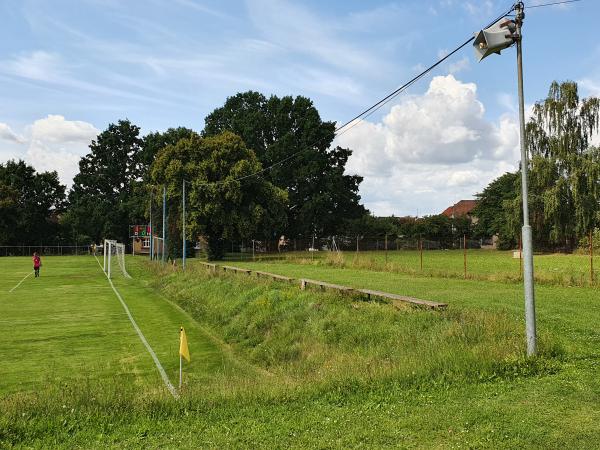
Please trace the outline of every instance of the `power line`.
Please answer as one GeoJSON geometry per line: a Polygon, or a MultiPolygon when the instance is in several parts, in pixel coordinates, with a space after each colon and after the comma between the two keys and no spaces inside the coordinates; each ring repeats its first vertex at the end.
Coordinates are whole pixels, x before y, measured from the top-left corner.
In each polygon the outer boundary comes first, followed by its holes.
{"type": "Polygon", "coordinates": [[[563,1],[553,2],[544,4],[534,5],[527,6],[528,9],[535,8],[551,6],[558,5],[573,3],[579,2],[583,0],[565,0],[563,1]]]}
{"type": "MultiPolygon", "coordinates": [[[[338,137],[347,132],[368,117],[395,98],[413,84],[420,80],[437,67],[463,48],[474,40],[474,36],[470,38],[416,76],[365,110],[340,126],[335,128],[334,133],[338,137]]],[[[260,175],[278,166],[295,158],[304,152],[323,141],[325,137],[315,141],[308,146],[256,172],[240,177],[228,180],[224,180],[213,182],[206,182],[201,184],[215,184],[240,181],[256,176],[260,175]]],[[[488,24],[485,28],[490,26],[509,14],[515,9],[513,5],[509,10],[499,16],[488,24]]]]}

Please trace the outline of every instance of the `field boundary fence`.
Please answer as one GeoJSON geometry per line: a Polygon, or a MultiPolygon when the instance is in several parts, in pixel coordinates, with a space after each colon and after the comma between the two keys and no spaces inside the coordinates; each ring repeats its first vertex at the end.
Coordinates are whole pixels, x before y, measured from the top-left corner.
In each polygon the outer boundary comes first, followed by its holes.
{"type": "MultiPolygon", "coordinates": [[[[491,241],[456,234],[446,239],[410,238],[392,235],[366,236],[360,235],[328,236],[324,237],[314,236],[290,238],[268,239],[260,238],[222,242],[225,249],[224,261],[296,261],[302,263],[320,262],[330,265],[388,271],[467,279],[481,279],[501,281],[521,281],[523,274],[522,254],[518,246],[510,251],[502,251],[502,260],[497,268],[489,263],[485,254],[491,255],[497,252],[491,241]]],[[[541,272],[536,274],[536,280],[540,282],[569,285],[598,285],[598,278],[594,268],[594,257],[590,254],[589,258],[578,259],[576,269],[565,267],[559,270],[552,267],[543,267],[541,272]]],[[[196,256],[205,260],[207,255],[206,247],[201,244],[196,250],[196,256]]]]}
{"type": "Polygon", "coordinates": [[[17,256],[31,256],[35,251],[42,256],[82,255],[88,255],[92,254],[91,245],[7,245],[5,246],[0,246],[0,257],[17,256]]]}

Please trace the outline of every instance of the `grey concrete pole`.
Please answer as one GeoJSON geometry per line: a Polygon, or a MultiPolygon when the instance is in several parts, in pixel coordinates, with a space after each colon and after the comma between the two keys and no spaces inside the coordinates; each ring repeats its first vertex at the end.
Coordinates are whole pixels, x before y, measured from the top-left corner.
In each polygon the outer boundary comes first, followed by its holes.
{"type": "Polygon", "coordinates": [[[163,213],[162,222],[162,257],[161,259],[163,263],[165,262],[166,236],[166,186],[167,185],[163,186],[163,202],[162,215],[163,213]]]}
{"type": "Polygon", "coordinates": [[[183,180],[182,185],[182,204],[183,202],[182,209],[182,235],[183,245],[182,266],[185,271],[186,261],[186,208],[185,210],[186,203],[186,199],[185,180],[183,180]]]}
{"type": "Polygon", "coordinates": [[[152,194],[151,192],[150,199],[150,260],[153,260],[153,252],[154,234],[152,218],[152,194]]]}
{"type": "Polygon", "coordinates": [[[528,155],[526,147],[525,134],[525,119],[522,58],[522,24],[524,17],[523,4],[518,2],[515,6],[516,18],[517,48],[518,87],[519,101],[520,133],[521,161],[522,191],[523,223],[522,231],[524,274],[525,313],[526,325],[527,351],[528,356],[533,356],[537,353],[534,277],[532,231],[529,221],[528,198],[528,155]]]}

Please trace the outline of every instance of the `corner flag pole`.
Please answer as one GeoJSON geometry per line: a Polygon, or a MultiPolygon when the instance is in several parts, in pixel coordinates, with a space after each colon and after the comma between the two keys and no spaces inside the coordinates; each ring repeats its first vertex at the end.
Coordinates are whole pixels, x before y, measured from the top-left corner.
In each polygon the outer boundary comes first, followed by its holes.
{"type": "Polygon", "coordinates": [[[179,359],[179,387],[181,390],[182,384],[182,362],[184,357],[190,363],[190,357],[187,339],[183,325],[180,328],[180,336],[179,359]]]}

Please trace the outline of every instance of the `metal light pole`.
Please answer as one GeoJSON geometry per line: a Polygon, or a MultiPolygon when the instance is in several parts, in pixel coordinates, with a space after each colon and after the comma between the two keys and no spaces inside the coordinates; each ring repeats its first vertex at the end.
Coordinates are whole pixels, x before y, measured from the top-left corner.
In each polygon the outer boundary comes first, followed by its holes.
{"type": "Polygon", "coordinates": [[[162,252],[161,259],[164,264],[165,260],[165,252],[166,244],[165,240],[166,236],[166,186],[167,185],[163,186],[163,200],[162,215],[163,213],[162,222],[162,252]]]}
{"type": "Polygon", "coordinates": [[[184,179],[182,182],[182,237],[183,243],[182,248],[183,252],[182,257],[182,264],[183,270],[185,270],[186,264],[186,207],[185,209],[186,203],[186,193],[185,186],[186,182],[184,179]]]}
{"type": "Polygon", "coordinates": [[[523,83],[522,46],[522,25],[525,14],[524,11],[523,3],[519,2],[515,6],[516,17],[515,21],[516,25],[516,36],[519,104],[521,161],[522,193],[523,223],[522,231],[524,270],[525,312],[526,319],[527,353],[530,356],[535,355],[537,351],[534,277],[533,258],[532,230],[529,224],[528,193],[528,153],[526,148],[525,135],[525,117],[523,83]]]}
{"type": "Polygon", "coordinates": [[[151,191],[150,198],[150,259],[152,262],[153,258],[153,245],[154,237],[153,232],[154,232],[153,228],[152,215],[152,193],[151,191]]]}
{"type": "Polygon", "coordinates": [[[523,2],[517,2],[513,8],[515,12],[515,21],[502,19],[491,26],[477,33],[473,44],[479,61],[494,53],[500,54],[500,52],[516,43],[517,51],[517,64],[519,108],[522,191],[523,225],[522,230],[522,241],[524,272],[523,276],[524,282],[525,310],[527,349],[527,356],[533,356],[537,352],[534,278],[532,232],[529,222],[528,193],[528,153],[526,148],[525,131],[525,120],[523,82],[522,51],[522,26],[525,15],[523,2]]]}

